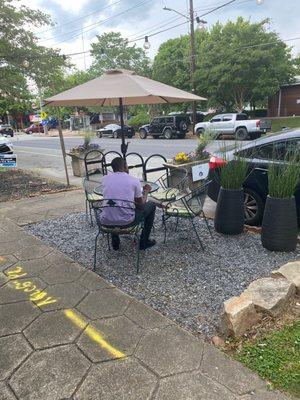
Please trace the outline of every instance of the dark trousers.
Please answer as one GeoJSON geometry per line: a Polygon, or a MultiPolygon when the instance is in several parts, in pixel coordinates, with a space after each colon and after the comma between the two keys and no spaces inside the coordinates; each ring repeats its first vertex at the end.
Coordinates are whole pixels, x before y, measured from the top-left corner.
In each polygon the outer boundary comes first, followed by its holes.
{"type": "MultiPolygon", "coordinates": [[[[142,246],[148,242],[150,236],[154,221],[156,208],[155,204],[151,202],[147,202],[144,206],[143,208],[135,210],[135,217],[134,221],[130,224],[125,227],[128,227],[133,226],[138,224],[143,218],[144,222],[144,226],[141,235],[140,242],[142,246]]],[[[118,235],[113,234],[112,237],[113,240],[119,237],[118,236],[118,235]]]]}

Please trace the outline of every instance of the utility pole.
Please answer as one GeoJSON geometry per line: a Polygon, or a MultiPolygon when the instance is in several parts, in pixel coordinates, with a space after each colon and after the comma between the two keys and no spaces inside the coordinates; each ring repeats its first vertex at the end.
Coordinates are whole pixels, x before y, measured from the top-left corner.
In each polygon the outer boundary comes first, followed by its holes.
{"type": "Polygon", "coordinates": [[[82,45],[82,49],[84,56],[84,67],[85,71],[87,69],[86,64],[85,48],[84,44],[83,29],[82,27],[81,31],[82,45]]]}
{"type": "MultiPolygon", "coordinates": [[[[195,94],[196,87],[195,86],[195,81],[196,61],[195,40],[194,22],[195,18],[194,13],[193,0],[189,0],[189,4],[190,24],[190,38],[191,60],[191,85],[192,93],[195,94]]],[[[192,128],[193,136],[197,117],[196,107],[196,103],[195,100],[192,104],[192,109],[193,119],[192,128]]]]}

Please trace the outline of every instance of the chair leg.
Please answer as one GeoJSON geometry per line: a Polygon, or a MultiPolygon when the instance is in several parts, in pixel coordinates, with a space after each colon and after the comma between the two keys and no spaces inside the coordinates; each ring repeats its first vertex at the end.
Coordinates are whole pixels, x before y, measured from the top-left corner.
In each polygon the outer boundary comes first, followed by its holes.
{"type": "Polygon", "coordinates": [[[179,231],[178,230],[179,217],[177,215],[176,219],[175,232],[179,231]]]}
{"type": "Polygon", "coordinates": [[[94,272],[96,268],[96,260],[97,248],[97,244],[100,233],[100,231],[98,231],[98,232],[95,239],[94,257],[94,261],[93,270],[94,272]]]}
{"type": "Polygon", "coordinates": [[[90,203],[89,204],[89,211],[90,217],[91,225],[93,228],[93,220],[92,211],[92,207],[90,203]]]}
{"type": "Polygon", "coordinates": [[[140,235],[138,235],[140,234],[136,235],[135,239],[137,248],[137,262],[136,266],[137,274],[139,274],[140,262],[140,235]]]}
{"type": "Polygon", "coordinates": [[[88,219],[88,201],[86,198],[85,203],[86,216],[88,219]]]}
{"type": "Polygon", "coordinates": [[[111,249],[110,242],[109,238],[110,240],[110,234],[107,234],[107,240],[109,252],[111,249]]]}
{"type": "Polygon", "coordinates": [[[167,229],[165,217],[163,214],[162,218],[162,222],[164,230],[164,239],[163,243],[165,244],[166,243],[167,229]]]}
{"type": "Polygon", "coordinates": [[[205,213],[202,211],[205,222],[208,230],[210,234],[211,238],[213,238],[213,236],[209,225],[206,217],[205,213]]]}
{"type": "Polygon", "coordinates": [[[196,234],[198,240],[200,244],[203,251],[204,251],[204,247],[201,240],[196,227],[194,223],[193,218],[189,218],[193,227],[194,230],[196,234]]]}

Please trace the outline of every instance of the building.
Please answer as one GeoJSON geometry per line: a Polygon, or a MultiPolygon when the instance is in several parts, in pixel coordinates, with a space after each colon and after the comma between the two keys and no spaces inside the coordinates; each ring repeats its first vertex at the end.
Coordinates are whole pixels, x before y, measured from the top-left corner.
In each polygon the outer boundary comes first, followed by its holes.
{"type": "Polygon", "coordinates": [[[295,82],[290,84],[282,85],[279,91],[268,99],[268,117],[283,117],[292,116],[297,115],[295,116],[300,116],[300,76],[295,76],[295,82]]]}

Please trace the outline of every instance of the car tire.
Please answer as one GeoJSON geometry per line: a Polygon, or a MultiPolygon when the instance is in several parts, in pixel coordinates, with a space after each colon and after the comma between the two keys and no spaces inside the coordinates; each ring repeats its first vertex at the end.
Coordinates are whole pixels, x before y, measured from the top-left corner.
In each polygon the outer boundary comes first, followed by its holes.
{"type": "Polygon", "coordinates": [[[166,130],[165,128],[164,135],[163,133],[165,139],[169,140],[172,139],[173,135],[172,130],[168,128],[166,130]]]}
{"type": "Polygon", "coordinates": [[[264,204],[262,199],[258,193],[253,190],[249,188],[244,188],[244,194],[245,220],[245,224],[249,225],[254,226],[260,225],[263,217],[264,208],[264,204]]]}
{"type": "Polygon", "coordinates": [[[117,131],[114,131],[113,133],[113,137],[114,139],[118,139],[119,137],[119,135],[117,131]]]}
{"type": "Polygon", "coordinates": [[[179,130],[182,132],[186,132],[188,130],[188,126],[186,122],[185,121],[181,121],[179,125],[179,130]]]}
{"type": "Polygon", "coordinates": [[[102,138],[102,133],[101,132],[97,132],[96,134],[98,138],[102,138]]]}
{"type": "Polygon", "coordinates": [[[128,139],[130,139],[134,136],[130,134],[129,136],[128,134],[128,139]]]}
{"type": "Polygon", "coordinates": [[[204,134],[204,130],[205,132],[204,128],[198,128],[196,131],[196,135],[199,137],[204,134]]]}
{"type": "Polygon", "coordinates": [[[248,137],[248,132],[246,128],[242,127],[241,128],[237,128],[235,134],[235,139],[238,140],[246,140],[248,137]]]}
{"type": "Polygon", "coordinates": [[[185,139],[186,135],[185,133],[180,133],[182,134],[178,134],[177,137],[179,139],[185,139]]]}
{"type": "Polygon", "coordinates": [[[29,130],[28,134],[32,134],[34,132],[30,131],[29,130]]]}
{"type": "Polygon", "coordinates": [[[147,137],[147,131],[145,129],[141,129],[139,132],[140,139],[146,139],[147,137]]]}

